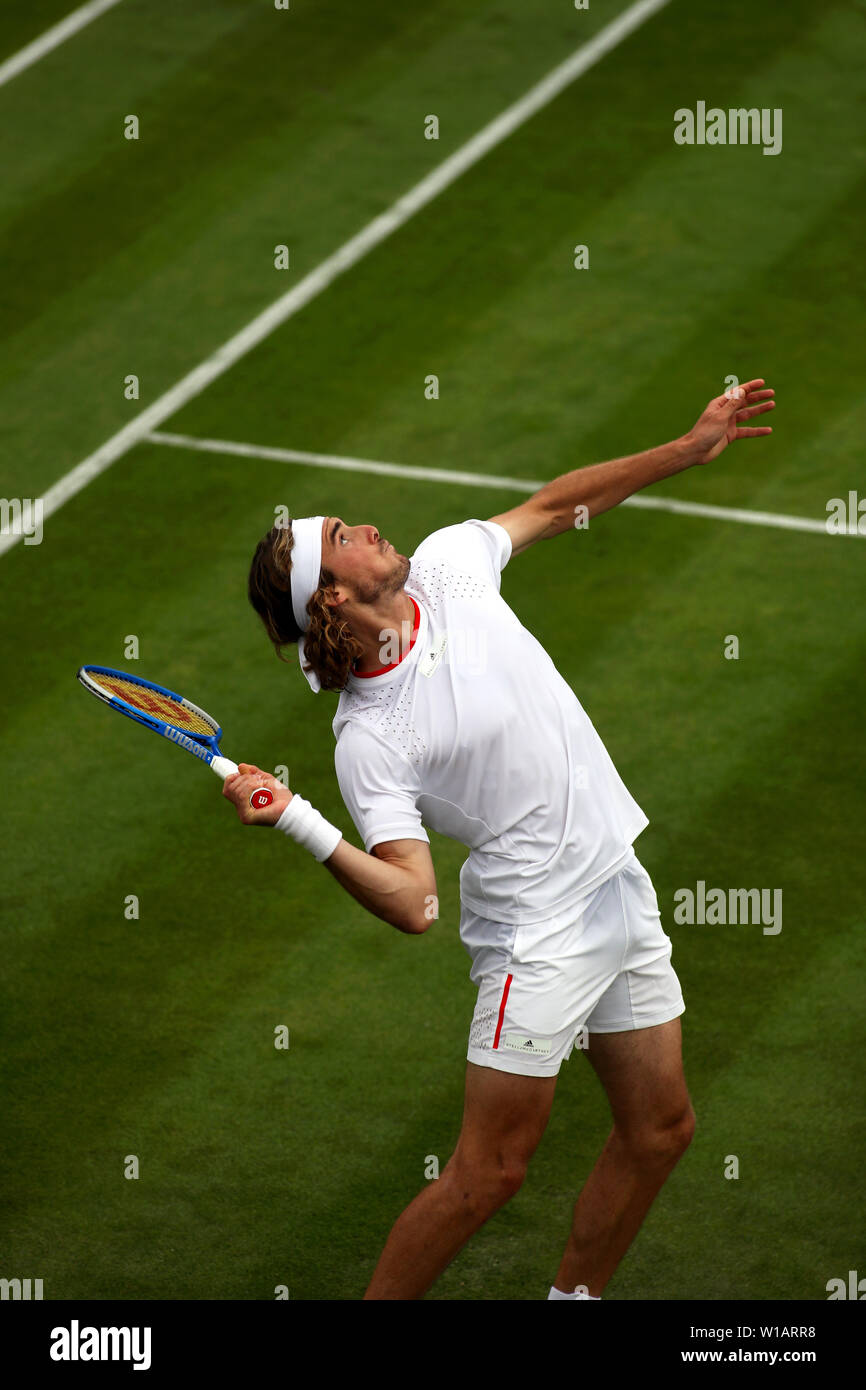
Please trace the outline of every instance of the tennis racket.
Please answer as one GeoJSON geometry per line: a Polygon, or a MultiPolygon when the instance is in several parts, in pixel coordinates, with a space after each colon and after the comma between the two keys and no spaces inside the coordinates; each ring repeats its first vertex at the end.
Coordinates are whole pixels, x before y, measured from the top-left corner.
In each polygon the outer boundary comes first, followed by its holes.
{"type": "MultiPolygon", "coordinates": [[[[238,766],[222,755],[219,744],[223,732],[214,719],[190,701],[174,692],[130,673],[100,666],[86,665],[79,668],[76,676],[85,688],[112,708],[159,734],[207,764],[222,779],[238,772],[238,766]]],[[[273,803],[273,794],[267,786],[253,789],[249,799],[252,808],[261,809],[273,803]]]]}

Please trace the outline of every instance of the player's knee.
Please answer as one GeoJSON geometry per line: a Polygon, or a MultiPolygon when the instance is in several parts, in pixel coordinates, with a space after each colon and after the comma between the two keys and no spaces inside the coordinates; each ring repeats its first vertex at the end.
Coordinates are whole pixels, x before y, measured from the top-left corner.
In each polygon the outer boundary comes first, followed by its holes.
{"type": "Polygon", "coordinates": [[[516,1155],[510,1155],[500,1161],[497,1178],[497,1189],[502,1198],[507,1201],[519,1191],[525,1178],[527,1170],[527,1162],[523,1158],[516,1155]]]}
{"type": "Polygon", "coordinates": [[[633,1156],[645,1164],[664,1166],[675,1164],[689,1146],[695,1133],[696,1115],[689,1101],[678,1113],[655,1120],[631,1135],[623,1136],[626,1144],[633,1156]]]}
{"type": "Polygon", "coordinates": [[[453,1169],[447,1170],[462,1204],[479,1217],[486,1217],[491,1215],[513,1197],[521,1187],[527,1172],[527,1162],[515,1154],[501,1154],[477,1160],[471,1164],[459,1163],[453,1169]]]}
{"type": "Polygon", "coordinates": [[[675,1146],[678,1154],[684,1153],[691,1143],[696,1129],[696,1115],[690,1101],[673,1127],[675,1139],[675,1146]]]}

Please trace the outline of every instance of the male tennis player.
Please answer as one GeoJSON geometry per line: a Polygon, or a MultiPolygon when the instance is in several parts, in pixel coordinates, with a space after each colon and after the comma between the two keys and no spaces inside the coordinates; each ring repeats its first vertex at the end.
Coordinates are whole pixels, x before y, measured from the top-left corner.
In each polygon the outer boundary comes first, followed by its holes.
{"type": "Polygon", "coordinates": [[[406,559],[371,525],[348,526],[339,516],[303,518],[273,529],[258,546],[250,574],[250,597],[277,649],[297,641],[302,669],[312,688],[342,691],[333,723],[338,784],[366,852],[351,845],[308,802],[250,764],[223,785],[244,824],[275,825],[314,854],[346,890],[372,913],[405,933],[422,934],[436,917],[436,883],[425,824],[471,848],[461,873],[461,934],[479,992],[469,1035],[463,1125],[454,1156],[396,1220],[365,1296],[369,1299],[420,1299],[471,1235],[518,1190],[549,1118],[559,1068],[577,1042],[598,1075],[610,1102],[614,1127],[575,1205],[573,1226],[548,1299],[599,1299],[663,1183],[691,1140],[695,1119],[683,1072],[680,1017],[685,1007],[651,881],[632,845],[649,821],[627,790],[585,712],[550,658],[499,595],[501,569],[535,542],[571,531],[578,507],[591,519],[648,485],[718,456],[733,440],[772,433],[744,422],[774,407],[760,378],[712,400],[691,431],[671,444],[564,474],[512,510],[486,521],[473,519],[435,531],[406,559]],[[274,805],[259,812],[249,808],[249,792],[262,782],[274,790],[274,805]]]}

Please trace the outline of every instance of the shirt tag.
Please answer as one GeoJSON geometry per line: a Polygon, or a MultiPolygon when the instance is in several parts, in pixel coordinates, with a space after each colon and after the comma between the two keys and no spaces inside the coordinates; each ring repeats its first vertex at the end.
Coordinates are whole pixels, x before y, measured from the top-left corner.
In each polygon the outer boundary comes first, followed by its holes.
{"type": "Polygon", "coordinates": [[[448,641],[447,633],[443,633],[432,648],[428,648],[419,664],[420,673],[428,677],[434,673],[440,663],[448,641]]]}
{"type": "Polygon", "coordinates": [[[503,1046],[512,1050],[539,1055],[549,1055],[551,1051],[551,1041],[535,1039],[523,1035],[507,1034],[504,1039],[503,1046]]]}

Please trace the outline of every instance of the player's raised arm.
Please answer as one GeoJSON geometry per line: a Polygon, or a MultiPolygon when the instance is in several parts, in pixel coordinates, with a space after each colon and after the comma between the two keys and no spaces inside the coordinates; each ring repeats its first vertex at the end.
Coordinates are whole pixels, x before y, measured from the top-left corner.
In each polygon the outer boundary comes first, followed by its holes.
{"type": "Polygon", "coordinates": [[[734,440],[772,434],[772,427],[755,427],[745,422],[775,407],[773,388],[764,388],[764,379],[756,379],[712,399],[692,429],[678,439],[641,453],[573,470],[551,481],[519,506],[492,519],[510,533],[513,557],[537,541],[572,530],[579,507],[587,519],[614,507],[637,491],[693,466],[710,463],[734,440]]]}
{"type": "Polygon", "coordinates": [[[234,804],[242,824],[277,826],[313,854],[351,895],[374,915],[407,934],[422,934],[438,914],[435,874],[428,843],[415,840],[401,840],[375,846],[373,853],[369,854],[348,843],[337,828],[331,825],[302,798],[293,793],[275,778],[252,765],[241,763],[238,774],[225,779],[223,795],[234,804]],[[272,805],[262,810],[254,810],[249,803],[250,789],[254,786],[268,786],[275,793],[272,805]]]}

